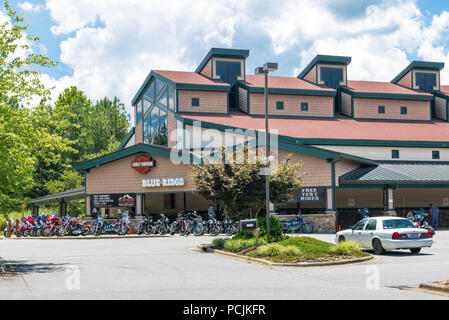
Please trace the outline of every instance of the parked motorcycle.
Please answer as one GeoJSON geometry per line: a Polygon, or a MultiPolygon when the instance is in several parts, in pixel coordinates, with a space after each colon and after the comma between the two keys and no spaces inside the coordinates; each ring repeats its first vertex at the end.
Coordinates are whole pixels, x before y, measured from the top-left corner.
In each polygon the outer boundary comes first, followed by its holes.
{"type": "Polygon", "coordinates": [[[296,216],[291,220],[284,221],[280,221],[283,228],[284,233],[293,233],[297,232],[301,230],[304,233],[312,233],[313,231],[313,226],[312,224],[305,221],[304,217],[301,216],[301,210],[298,210],[298,212],[296,216]]]}
{"type": "Polygon", "coordinates": [[[146,235],[153,234],[154,230],[154,228],[152,216],[146,215],[145,214],[146,218],[145,219],[140,221],[137,227],[137,232],[139,235],[143,233],[148,234],[146,235]]]}
{"type": "Polygon", "coordinates": [[[428,230],[432,232],[431,233],[432,237],[435,233],[435,232],[434,228],[426,221],[427,216],[428,218],[428,213],[423,210],[422,208],[418,210],[413,210],[407,213],[406,217],[411,221],[412,221],[415,226],[419,228],[423,228],[428,230]]]}
{"type": "Polygon", "coordinates": [[[362,209],[358,209],[357,211],[357,214],[354,222],[353,225],[355,225],[360,221],[368,217],[370,217],[369,212],[370,211],[366,208],[362,209]]]}
{"type": "Polygon", "coordinates": [[[67,236],[79,236],[77,235],[87,236],[90,232],[90,230],[91,224],[87,222],[81,222],[76,218],[71,217],[67,217],[65,223],[64,228],[61,228],[59,233],[58,234],[58,235],[67,236]]]}
{"type": "Polygon", "coordinates": [[[168,218],[162,212],[161,217],[155,224],[154,229],[155,234],[156,233],[160,233],[158,234],[164,235],[169,232],[170,227],[168,218]]]}

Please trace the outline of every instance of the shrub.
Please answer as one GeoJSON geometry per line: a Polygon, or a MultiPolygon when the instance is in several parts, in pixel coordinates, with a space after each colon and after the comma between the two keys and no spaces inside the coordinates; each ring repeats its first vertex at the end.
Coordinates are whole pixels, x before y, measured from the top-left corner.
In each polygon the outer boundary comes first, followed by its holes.
{"type": "MultiPolygon", "coordinates": [[[[276,217],[271,215],[270,218],[270,240],[274,242],[282,241],[283,240],[287,238],[288,237],[284,236],[283,229],[279,218],[276,217]]],[[[263,238],[267,239],[266,222],[266,218],[264,217],[260,217],[257,219],[257,223],[259,230],[260,228],[259,234],[259,238],[263,238]]]]}
{"type": "Polygon", "coordinates": [[[331,253],[340,255],[344,255],[359,256],[364,255],[364,253],[361,249],[361,247],[360,243],[354,240],[345,240],[347,241],[343,241],[336,245],[331,249],[331,253]]]}
{"type": "Polygon", "coordinates": [[[225,243],[225,239],[221,238],[215,238],[214,240],[213,238],[212,244],[214,247],[219,248],[223,248],[225,243]]]}
{"type": "Polygon", "coordinates": [[[334,245],[333,244],[309,237],[292,237],[287,239],[280,242],[283,245],[287,246],[291,245],[296,247],[300,249],[304,254],[308,255],[323,256],[329,254],[334,245]]]}
{"type": "MultiPolygon", "coordinates": [[[[224,243],[224,248],[229,251],[234,252],[239,252],[246,249],[254,247],[256,247],[256,243],[255,239],[243,239],[239,240],[239,239],[235,240],[231,240],[227,239],[224,243]]],[[[262,245],[266,244],[266,240],[260,239],[259,240],[259,246],[262,245]]]]}
{"type": "Polygon", "coordinates": [[[288,246],[284,246],[279,243],[273,243],[261,246],[256,250],[255,255],[258,256],[270,256],[268,257],[284,256],[295,257],[302,256],[302,252],[299,248],[292,245],[288,246]]]}
{"type": "Polygon", "coordinates": [[[283,246],[283,249],[281,250],[281,254],[289,256],[297,257],[298,256],[302,256],[303,254],[301,249],[297,247],[292,245],[287,245],[289,246],[283,246]]]}
{"type": "Polygon", "coordinates": [[[254,237],[254,236],[251,232],[245,231],[241,231],[239,232],[235,235],[234,235],[232,239],[253,239],[254,237]]]}

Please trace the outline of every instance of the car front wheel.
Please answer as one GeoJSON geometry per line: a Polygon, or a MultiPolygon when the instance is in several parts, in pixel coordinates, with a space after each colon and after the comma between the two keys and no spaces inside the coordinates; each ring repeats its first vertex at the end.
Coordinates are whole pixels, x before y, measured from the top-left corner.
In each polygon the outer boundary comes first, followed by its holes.
{"type": "Polygon", "coordinates": [[[338,243],[342,242],[346,240],[344,236],[339,236],[338,241],[338,243]]]}
{"type": "Polygon", "coordinates": [[[373,243],[373,249],[375,254],[378,255],[382,255],[385,251],[385,250],[382,246],[381,241],[378,239],[374,239],[372,245],[373,243]]]}

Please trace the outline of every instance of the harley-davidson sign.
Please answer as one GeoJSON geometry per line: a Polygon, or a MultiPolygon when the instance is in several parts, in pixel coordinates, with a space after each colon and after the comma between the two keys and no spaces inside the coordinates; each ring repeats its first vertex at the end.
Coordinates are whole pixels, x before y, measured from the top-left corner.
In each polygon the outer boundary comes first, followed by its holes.
{"type": "Polygon", "coordinates": [[[133,161],[132,162],[132,167],[142,174],[145,174],[151,170],[151,168],[155,167],[157,162],[150,157],[143,155],[138,157],[133,161]]]}

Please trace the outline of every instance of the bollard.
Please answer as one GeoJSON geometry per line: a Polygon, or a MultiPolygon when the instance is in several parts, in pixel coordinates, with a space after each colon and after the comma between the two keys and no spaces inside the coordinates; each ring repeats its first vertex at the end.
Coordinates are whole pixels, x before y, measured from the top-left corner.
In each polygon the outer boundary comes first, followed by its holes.
{"type": "Polygon", "coordinates": [[[16,233],[16,237],[18,237],[18,233],[19,223],[19,219],[16,219],[16,231],[15,229],[16,233]]]}
{"type": "Polygon", "coordinates": [[[11,224],[11,219],[9,219],[8,224],[8,237],[11,237],[11,229],[12,231],[11,224]]]}

